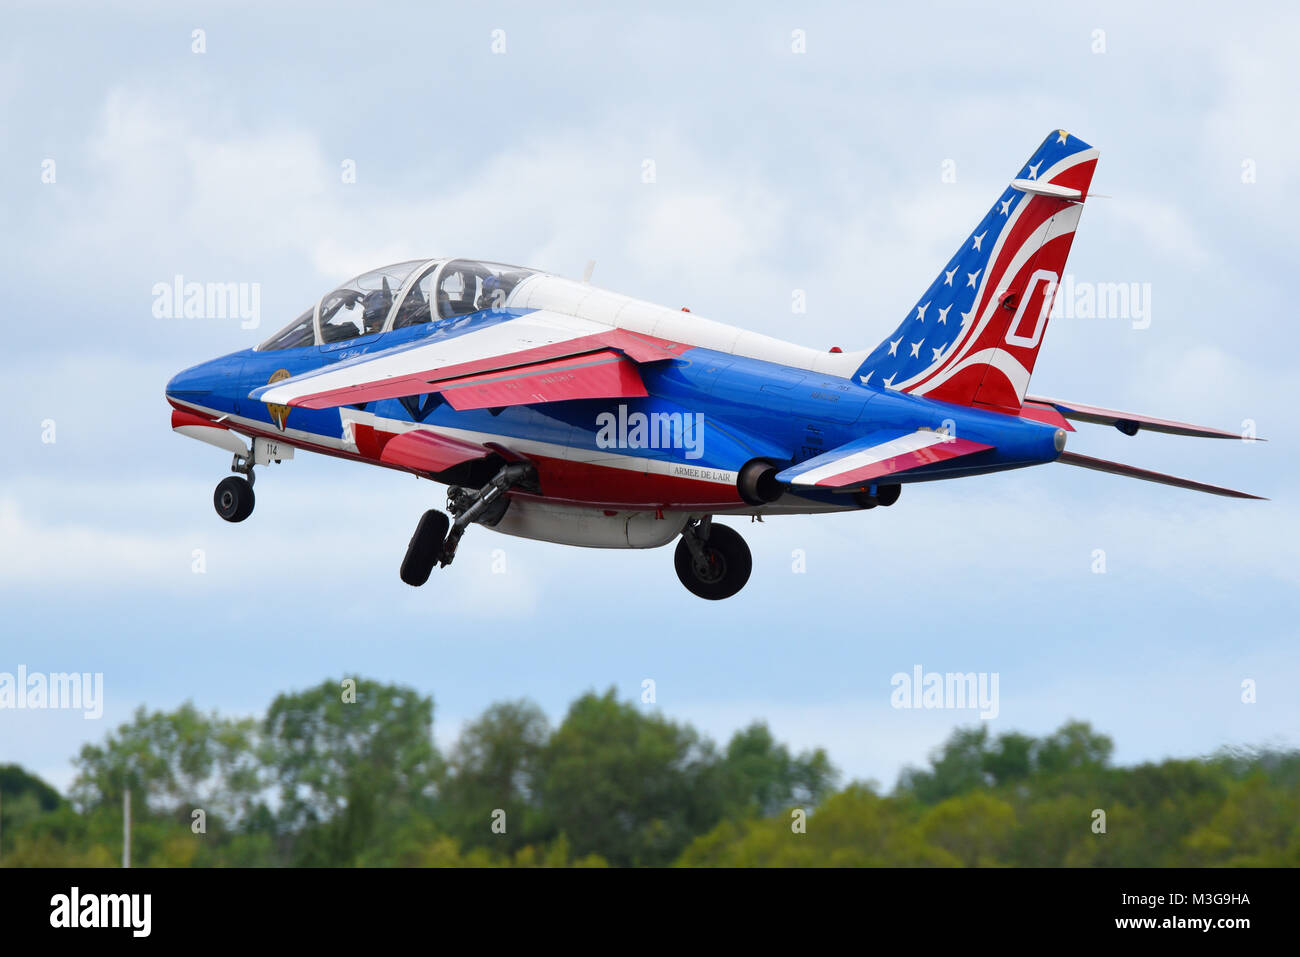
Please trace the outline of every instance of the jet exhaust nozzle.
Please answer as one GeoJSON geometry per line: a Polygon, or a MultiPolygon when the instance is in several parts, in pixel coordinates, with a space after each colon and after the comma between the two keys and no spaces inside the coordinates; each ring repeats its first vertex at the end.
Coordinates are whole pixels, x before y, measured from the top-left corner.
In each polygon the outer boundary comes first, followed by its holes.
{"type": "Polygon", "coordinates": [[[754,459],[744,465],[738,474],[737,486],[741,499],[751,505],[762,505],[776,501],[785,491],[785,484],[775,479],[780,469],[769,461],[762,459],[754,459]]]}

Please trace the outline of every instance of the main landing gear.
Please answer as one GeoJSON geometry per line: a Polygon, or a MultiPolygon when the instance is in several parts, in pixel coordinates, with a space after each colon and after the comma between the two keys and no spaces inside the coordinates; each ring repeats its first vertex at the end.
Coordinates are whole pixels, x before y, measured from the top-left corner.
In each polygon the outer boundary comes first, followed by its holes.
{"type": "Polygon", "coordinates": [[[454,486],[448,490],[448,508],[455,520],[433,508],[424,513],[410,541],[400,571],[401,580],[411,586],[419,587],[426,583],[435,564],[445,567],[453,561],[460,540],[468,524],[476,521],[489,526],[495,525],[504,514],[509,502],[504,493],[517,486],[528,484],[534,476],[533,465],[516,461],[506,465],[484,486],[476,491],[454,486]]]}
{"type": "Polygon", "coordinates": [[[750,550],[740,535],[727,526],[714,526],[709,515],[700,520],[688,523],[677,546],[674,558],[677,575],[688,590],[699,597],[710,600],[725,599],[739,592],[747,582],[752,570],[752,560],[750,550]]]}
{"type": "Polygon", "coordinates": [[[214,492],[214,507],[220,517],[226,521],[234,523],[243,521],[251,515],[255,504],[255,496],[253,490],[254,477],[252,457],[236,453],[232,465],[232,471],[244,474],[230,476],[218,483],[214,492]]]}

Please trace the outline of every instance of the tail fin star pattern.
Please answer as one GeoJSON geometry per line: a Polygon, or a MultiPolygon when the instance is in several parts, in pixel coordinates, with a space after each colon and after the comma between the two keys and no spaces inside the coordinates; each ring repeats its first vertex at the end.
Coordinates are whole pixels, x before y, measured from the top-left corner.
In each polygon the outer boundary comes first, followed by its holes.
{"type": "Polygon", "coordinates": [[[1063,130],[1056,130],[1044,140],[891,336],[870,352],[855,374],[861,382],[950,402],[1013,411],[1020,410],[1097,160],[1099,151],[1063,130]]]}

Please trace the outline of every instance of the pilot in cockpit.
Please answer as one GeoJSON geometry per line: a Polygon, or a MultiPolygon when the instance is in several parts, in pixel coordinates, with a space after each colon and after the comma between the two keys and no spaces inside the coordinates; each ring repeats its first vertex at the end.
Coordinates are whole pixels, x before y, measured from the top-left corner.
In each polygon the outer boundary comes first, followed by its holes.
{"type": "Polygon", "coordinates": [[[393,302],[393,298],[387,275],[382,280],[382,288],[368,293],[362,298],[363,314],[363,328],[360,334],[369,334],[379,332],[383,325],[393,302]]]}
{"type": "Polygon", "coordinates": [[[503,306],[506,294],[506,290],[496,275],[489,273],[482,278],[482,290],[478,298],[476,306],[478,310],[498,309],[503,306]]]}
{"type": "Polygon", "coordinates": [[[477,302],[479,271],[466,264],[457,264],[457,268],[448,271],[441,280],[439,294],[439,311],[442,316],[457,316],[471,314],[481,307],[477,302]]]}

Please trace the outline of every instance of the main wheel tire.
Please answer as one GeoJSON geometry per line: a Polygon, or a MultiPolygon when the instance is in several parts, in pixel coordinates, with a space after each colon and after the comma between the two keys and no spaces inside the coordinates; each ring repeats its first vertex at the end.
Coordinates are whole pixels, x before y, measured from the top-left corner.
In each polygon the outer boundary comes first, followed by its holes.
{"type": "Polygon", "coordinates": [[[709,600],[721,600],[732,596],[744,587],[752,571],[752,557],[748,546],[739,534],[727,526],[712,525],[708,540],[701,544],[707,564],[707,569],[697,568],[694,557],[684,538],[679,541],[674,558],[676,572],[683,585],[696,596],[709,600]]]}
{"type": "Polygon", "coordinates": [[[226,521],[234,523],[243,521],[252,513],[255,503],[255,497],[251,483],[241,476],[230,476],[218,483],[214,492],[214,507],[220,517],[226,521]]]}
{"type": "Polygon", "coordinates": [[[450,520],[447,515],[435,509],[430,509],[423,514],[409,543],[400,571],[400,576],[403,582],[414,587],[419,587],[426,583],[434,566],[440,557],[450,525],[450,520]]]}

